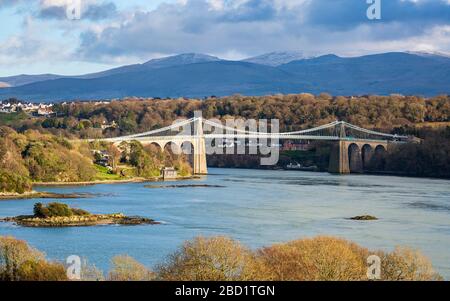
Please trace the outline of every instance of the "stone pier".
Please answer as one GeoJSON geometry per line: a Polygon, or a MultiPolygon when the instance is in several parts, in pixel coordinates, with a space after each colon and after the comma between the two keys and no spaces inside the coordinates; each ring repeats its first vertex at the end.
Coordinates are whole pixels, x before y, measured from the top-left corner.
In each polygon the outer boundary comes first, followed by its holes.
{"type": "Polygon", "coordinates": [[[333,142],[330,155],[329,168],[329,172],[338,174],[361,173],[369,167],[378,156],[374,156],[374,154],[387,151],[388,147],[388,142],[370,141],[347,139],[344,139],[333,142]]]}

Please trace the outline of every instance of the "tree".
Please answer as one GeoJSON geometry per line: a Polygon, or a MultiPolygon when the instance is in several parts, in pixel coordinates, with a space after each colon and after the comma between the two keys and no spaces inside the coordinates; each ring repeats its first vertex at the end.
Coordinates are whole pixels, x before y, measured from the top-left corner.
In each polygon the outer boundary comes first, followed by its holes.
{"type": "Polygon", "coordinates": [[[198,237],[191,241],[185,242],[183,246],[176,252],[169,256],[166,263],[158,267],[158,275],[162,280],[177,281],[234,281],[257,280],[263,280],[261,275],[264,275],[264,267],[256,259],[251,251],[237,242],[225,237],[216,237],[208,238],[198,237]]]}
{"type": "Polygon", "coordinates": [[[18,276],[21,281],[67,281],[66,269],[63,264],[57,263],[50,263],[44,260],[35,261],[31,260],[23,262],[19,270],[18,276]]]}
{"type": "Polygon", "coordinates": [[[419,251],[404,247],[397,247],[392,253],[385,253],[381,252],[379,255],[382,263],[381,272],[382,279],[388,281],[431,281],[442,280],[441,276],[435,272],[430,261],[419,251]]]}
{"type": "Polygon", "coordinates": [[[67,280],[65,269],[61,264],[50,262],[47,261],[42,253],[30,247],[26,242],[10,237],[0,237],[0,281],[48,281],[67,280]]]}
{"type": "Polygon", "coordinates": [[[117,169],[117,166],[120,160],[121,153],[119,149],[113,144],[109,144],[107,148],[107,152],[109,156],[109,163],[111,167],[115,170],[117,169]]]}
{"type": "Polygon", "coordinates": [[[17,193],[22,194],[31,191],[32,187],[31,181],[27,177],[19,175],[12,171],[4,170],[0,167],[0,192],[9,193],[17,193]]]}
{"type": "Polygon", "coordinates": [[[366,280],[368,250],[360,247],[355,244],[345,240],[331,237],[319,237],[311,239],[303,239],[264,248],[258,251],[258,257],[263,261],[269,272],[267,277],[279,281],[311,281],[366,280]]]}
{"type": "Polygon", "coordinates": [[[112,259],[112,263],[113,267],[108,276],[108,280],[113,281],[149,281],[155,279],[155,274],[133,258],[125,255],[126,256],[117,256],[112,259]]]}
{"type": "Polygon", "coordinates": [[[34,206],[33,210],[35,218],[36,217],[43,218],[47,218],[50,214],[49,210],[45,207],[44,207],[42,203],[36,203],[34,206]]]}

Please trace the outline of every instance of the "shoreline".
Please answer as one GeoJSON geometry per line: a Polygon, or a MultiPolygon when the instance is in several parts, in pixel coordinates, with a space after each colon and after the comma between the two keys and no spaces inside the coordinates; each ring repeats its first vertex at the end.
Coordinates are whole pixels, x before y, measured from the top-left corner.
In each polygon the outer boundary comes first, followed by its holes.
{"type": "MultiPolygon", "coordinates": [[[[113,184],[142,183],[147,183],[162,182],[165,180],[161,177],[157,178],[150,179],[142,178],[135,178],[120,180],[89,181],[77,182],[36,182],[32,183],[32,187],[76,187],[113,184]]],[[[54,199],[58,198],[63,199],[67,199],[86,198],[92,195],[90,194],[76,193],[56,193],[41,191],[30,191],[22,194],[16,193],[0,193],[0,201],[5,200],[35,199],[54,199]]],[[[175,179],[171,180],[167,180],[166,182],[173,181],[177,181],[198,179],[201,177],[193,175],[195,176],[179,177],[175,179]]]]}
{"type": "Polygon", "coordinates": [[[33,199],[69,199],[86,198],[93,195],[89,194],[75,193],[69,193],[65,194],[61,193],[55,193],[45,192],[31,191],[33,192],[28,192],[23,194],[13,193],[12,194],[0,193],[0,201],[5,200],[10,200],[33,199]]]}
{"type": "MultiPolygon", "coordinates": [[[[89,186],[105,184],[117,184],[136,183],[157,182],[161,182],[165,181],[162,177],[148,178],[140,178],[136,177],[138,178],[134,178],[119,180],[96,180],[92,181],[74,182],[36,182],[32,183],[33,186],[44,187],[72,186],[89,186]]],[[[197,176],[189,176],[187,177],[179,177],[175,179],[171,180],[167,180],[165,182],[172,181],[177,181],[195,179],[201,178],[197,176]]]]}
{"type": "Polygon", "coordinates": [[[159,181],[158,177],[153,179],[137,178],[130,178],[132,179],[114,180],[96,180],[92,181],[72,182],[36,182],[32,183],[33,186],[42,187],[68,186],[90,186],[102,184],[116,184],[133,183],[137,183],[152,182],[159,181]]]}

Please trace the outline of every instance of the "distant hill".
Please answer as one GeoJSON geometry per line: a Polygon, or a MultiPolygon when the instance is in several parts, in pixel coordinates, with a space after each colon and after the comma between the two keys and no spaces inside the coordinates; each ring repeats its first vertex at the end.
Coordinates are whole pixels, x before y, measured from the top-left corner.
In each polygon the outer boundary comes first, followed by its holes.
{"type": "Polygon", "coordinates": [[[284,52],[273,52],[246,59],[243,61],[247,62],[265,65],[272,66],[279,66],[297,60],[313,58],[315,56],[305,54],[304,52],[294,51],[288,51],[284,52]]]}
{"type": "Polygon", "coordinates": [[[33,75],[20,75],[8,77],[0,77],[0,81],[6,85],[4,86],[16,87],[42,81],[64,78],[72,78],[89,79],[102,77],[124,73],[145,71],[149,69],[153,69],[169,67],[173,66],[190,64],[206,62],[219,61],[220,59],[216,57],[202,54],[188,53],[158,59],[154,59],[142,64],[136,64],[123,66],[100,72],[99,72],[76,76],[67,76],[51,74],[33,75]]]}
{"type": "Polygon", "coordinates": [[[201,63],[148,70],[137,72],[124,73],[91,79],[64,78],[50,81],[39,82],[15,88],[7,88],[0,90],[0,98],[4,98],[11,93],[20,99],[35,100],[45,100],[100,99],[119,98],[127,96],[158,97],[177,97],[181,96],[200,97],[215,95],[226,95],[233,91],[245,94],[268,94],[274,92],[287,92],[294,88],[295,82],[291,82],[291,77],[289,73],[272,67],[242,62],[224,61],[201,63]]]}
{"type": "Polygon", "coordinates": [[[36,82],[49,80],[56,79],[64,77],[64,76],[57,75],[53,74],[42,74],[40,75],[21,75],[6,77],[0,77],[0,82],[7,84],[9,86],[20,86],[36,82]]]}
{"type": "Polygon", "coordinates": [[[427,95],[446,94],[450,93],[450,58],[442,57],[437,58],[405,53],[386,53],[359,57],[344,58],[333,55],[328,55],[306,60],[295,61],[278,67],[293,74],[298,78],[307,79],[315,91],[323,91],[338,95],[380,94],[384,95],[393,93],[427,95]]]}
{"type": "Polygon", "coordinates": [[[213,95],[222,96],[235,94],[254,95],[307,92],[316,94],[326,92],[335,95],[390,94],[394,93],[423,95],[428,96],[450,93],[450,58],[434,54],[427,55],[411,53],[386,53],[374,55],[347,58],[331,55],[296,60],[276,66],[240,61],[227,61],[214,57],[198,54],[187,54],[149,61],[145,63],[121,67],[94,74],[72,77],[52,78],[15,87],[7,87],[0,89],[0,99],[12,97],[33,101],[54,101],[122,98],[128,96],[153,97],[205,97],[213,95]]]}
{"type": "Polygon", "coordinates": [[[145,72],[146,70],[164,68],[168,67],[184,65],[207,62],[220,61],[220,59],[216,57],[202,54],[190,53],[186,54],[182,54],[158,59],[154,59],[142,64],[137,64],[124,66],[96,73],[88,74],[81,76],[71,77],[74,78],[82,78],[86,79],[103,77],[112,75],[117,74],[133,72],[145,72]]]}

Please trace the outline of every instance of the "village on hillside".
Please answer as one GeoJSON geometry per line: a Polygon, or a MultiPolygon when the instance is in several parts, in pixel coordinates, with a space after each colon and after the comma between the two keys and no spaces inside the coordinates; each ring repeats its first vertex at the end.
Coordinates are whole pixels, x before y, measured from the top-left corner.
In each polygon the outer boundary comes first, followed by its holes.
{"type": "Polygon", "coordinates": [[[50,117],[54,116],[55,114],[52,109],[54,104],[43,103],[39,103],[23,102],[15,99],[6,100],[0,101],[0,113],[13,113],[24,112],[29,114],[33,116],[50,117]]]}

